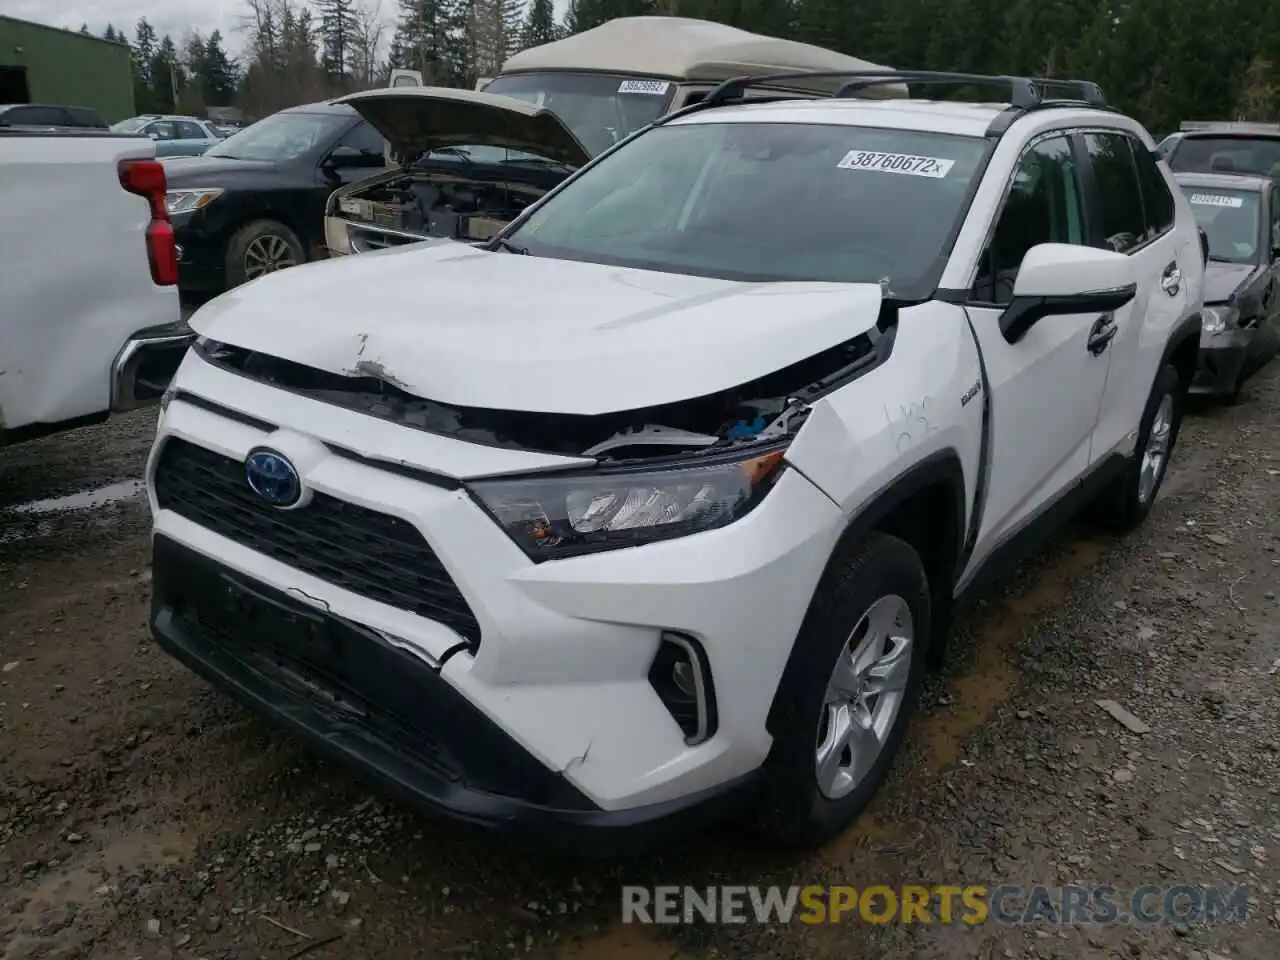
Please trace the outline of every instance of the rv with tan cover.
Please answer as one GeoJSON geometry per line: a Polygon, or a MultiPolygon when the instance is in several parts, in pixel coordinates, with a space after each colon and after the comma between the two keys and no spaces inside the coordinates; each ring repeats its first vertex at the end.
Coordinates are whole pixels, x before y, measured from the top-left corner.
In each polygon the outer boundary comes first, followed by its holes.
{"type": "MultiPolygon", "coordinates": [[[[472,242],[485,241],[590,158],[670,112],[697,102],[725,80],[744,75],[803,72],[816,76],[751,90],[749,97],[783,92],[804,96],[832,95],[844,84],[840,78],[815,74],[890,69],[808,44],[755,34],[722,24],[674,17],[620,18],[562,40],[527,49],[507,60],[500,74],[479,91],[409,87],[365,91],[341,99],[361,112],[386,138],[399,162],[396,169],[341,189],[330,198],[326,219],[326,242],[332,254],[357,253],[439,236],[472,242]]],[[[868,87],[862,95],[874,98],[907,97],[905,83],[868,87]]]]}

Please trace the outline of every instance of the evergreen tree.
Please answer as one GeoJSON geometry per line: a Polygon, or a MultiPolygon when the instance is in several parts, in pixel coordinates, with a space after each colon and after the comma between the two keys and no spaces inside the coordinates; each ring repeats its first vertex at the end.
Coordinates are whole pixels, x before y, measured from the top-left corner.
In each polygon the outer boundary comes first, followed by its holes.
{"type": "Polygon", "coordinates": [[[323,62],[326,70],[331,76],[340,80],[350,72],[352,50],[358,45],[357,20],[354,0],[319,0],[317,5],[320,15],[319,32],[323,47],[323,62]]]}
{"type": "Polygon", "coordinates": [[[554,9],[552,0],[531,0],[523,27],[521,45],[526,48],[544,44],[556,40],[555,31],[554,9]]]}

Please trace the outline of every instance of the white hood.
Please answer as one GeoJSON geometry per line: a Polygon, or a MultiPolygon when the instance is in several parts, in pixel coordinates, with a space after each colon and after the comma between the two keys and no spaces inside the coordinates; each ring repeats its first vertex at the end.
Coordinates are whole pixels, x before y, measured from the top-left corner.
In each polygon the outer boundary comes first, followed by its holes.
{"type": "Polygon", "coordinates": [[[198,311],[189,323],[200,335],[342,375],[380,377],[417,396],[452,405],[505,410],[592,415],[657,406],[729,389],[796,363],[868,330],[877,320],[881,296],[878,284],[743,283],[480,250],[446,240],[313,264],[271,274],[222,295],[198,311]]]}

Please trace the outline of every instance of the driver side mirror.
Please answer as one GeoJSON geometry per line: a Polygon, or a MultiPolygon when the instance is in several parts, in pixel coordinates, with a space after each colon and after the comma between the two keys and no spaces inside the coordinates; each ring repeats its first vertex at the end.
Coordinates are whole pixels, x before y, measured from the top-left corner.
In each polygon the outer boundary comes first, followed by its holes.
{"type": "Polygon", "coordinates": [[[1015,280],[1013,298],[999,319],[1000,329],[1008,343],[1014,344],[1020,341],[1035,324],[1049,316],[1076,314],[1106,314],[1121,308],[1136,296],[1137,289],[1131,262],[1126,255],[1097,248],[1067,244],[1047,243],[1033,246],[1024,257],[1015,280]]]}
{"type": "Polygon", "coordinates": [[[325,169],[333,170],[345,168],[360,168],[383,167],[385,158],[379,154],[369,153],[347,145],[339,145],[334,148],[325,159],[322,165],[325,169]]]}

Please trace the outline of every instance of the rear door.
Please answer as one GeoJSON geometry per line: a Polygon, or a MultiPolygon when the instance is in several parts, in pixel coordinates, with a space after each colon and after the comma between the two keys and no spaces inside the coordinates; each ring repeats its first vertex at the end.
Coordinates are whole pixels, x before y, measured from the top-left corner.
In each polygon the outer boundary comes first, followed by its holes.
{"type": "Polygon", "coordinates": [[[1173,189],[1143,141],[1120,130],[1086,131],[1077,136],[1084,156],[1092,245],[1126,254],[1133,261],[1138,289],[1134,299],[1110,316],[1116,330],[1110,349],[1112,359],[1102,401],[1091,461],[1096,463],[1114,452],[1129,453],[1170,333],[1187,313],[1192,286],[1202,274],[1198,237],[1194,230],[1183,231],[1185,238],[1175,230],[1176,210],[1173,189]]]}

